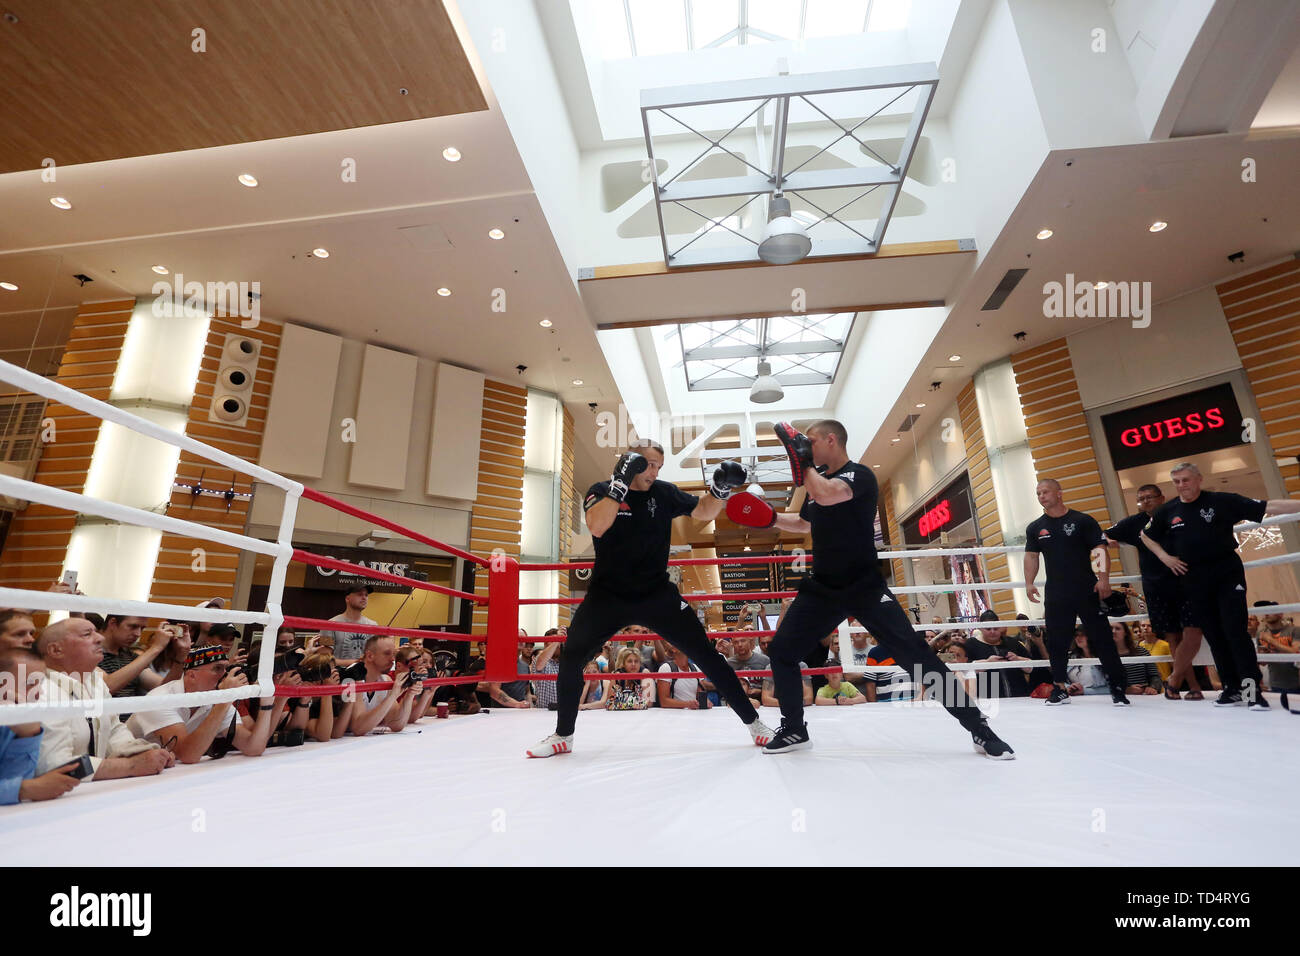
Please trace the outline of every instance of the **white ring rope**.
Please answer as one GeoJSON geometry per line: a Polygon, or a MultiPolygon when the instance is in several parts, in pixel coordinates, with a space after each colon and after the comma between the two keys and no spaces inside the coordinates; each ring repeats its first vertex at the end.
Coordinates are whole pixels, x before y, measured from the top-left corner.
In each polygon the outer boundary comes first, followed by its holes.
{"type": "Polygon", "coordinates": [[[202,539],[238,550],[245,550],[272,556],[279,556],[286,546],[213,528],[191,521],[174,518],[130,506],[46,486],[5,475],[0,475],[0,493],[56,508],[83,514],[90,514],[116,521],[146,527],[187,537],[202,539]]]}
{"type": "MultiPolygon", "coordinates": [[[[256,683],[234,688],[176,694],[88,699],[70,699],[66,697],[46,702],[7,705],[0,709],[0,726],[52,718],[85,717],[126,713],[132,714],[160,710],[231,703],[239,699],[262,695],[270,698],[275,691],[269,678],[264,687],[256,683]]],[[[52,687],[52,683],[45,683],[46,688],[52,687]]]]}
{"type": "Polygon", "coordinates": [[[86,413],[164,442],[287,492],[292,491],[300,495],[303,486],[276,473],[109,404],[90,397],[42,376],[0,359],[0,380],[86,413]]]}
{"type": "Polygon", "coordinates": [[[37,591],[0,587],[0,607],[50,611],[71,611],[101,614],[109,613],[140,617],[182,621],[203,621],[211,623],[242,623],[265,624],[270,623],[271,615],[267,612],[242,611],[220,608],[194,607],[153,602],[102,598],[47,591],[37,591]]]}

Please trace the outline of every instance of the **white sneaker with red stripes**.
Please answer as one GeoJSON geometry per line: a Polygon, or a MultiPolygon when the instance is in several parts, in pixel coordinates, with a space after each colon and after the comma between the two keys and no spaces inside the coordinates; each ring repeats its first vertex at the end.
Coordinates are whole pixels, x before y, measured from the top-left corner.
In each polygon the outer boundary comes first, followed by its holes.
{"type": "Polygon", "coordinates": [[[573,735],[563,736],[556,734],[552,734],[536,745],[526,750],[526,756],[530,758],[543,758],[572,752],[573,735]]]}
{"type": "Polygon", "coordinates": [[[774,738],[774,731],[759,719],[755,719],[752,723],[746,725],[751,735],[756,746],[765,746],[774,738]]]}

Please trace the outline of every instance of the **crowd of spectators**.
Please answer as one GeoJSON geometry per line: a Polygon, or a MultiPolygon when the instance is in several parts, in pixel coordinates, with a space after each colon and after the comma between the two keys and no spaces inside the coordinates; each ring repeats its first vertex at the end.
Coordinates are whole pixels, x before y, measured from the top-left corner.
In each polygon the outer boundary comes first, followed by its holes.
{"type": "MultiPolygon", "coordinates": [[[[144,710],[129,714],[78,714],[0,728],[0,804],[52,799],[93,781],[160,774],[177,764],[222,758],[232,750],[254,758],[270,747],[291,747],[377,733],[397,733],[434,712],[470,714],[485,708],[554,708],[559,655],[565,628],[551,628],[537,646],[521,628],[516,681],[425,686],[427,677],[462,676],[461,668],[443,662],[419,637],[399,644],[393,637],[346,630],[346,623],[373,624],[364,614],[370,589],[361,586],[344,594],[345,610],[331,620],[345,626],[306,636],[284,627],[275,636],[273,681],[279,686],[340,687],[335,693],[144,710]],[[355,691],[349,684],[379,685],[355,691]]],[[[139,616],[76,614],[39,629],[32,611],[4,610],[0,612],[0,705],[45,700],[87,700],[169,695],[241,687],[256,681],[262,644],[244,647],[242,630],[234,625],[166,620],[152,628],[139,616]]],[[[581,709],[638,710],[652,708],[698,710],[726,705],[705,677],[668,677],[699,672],[695,663],[639,625],[620,630],[586,666],[581,709]]],[[[1025,623],[1011,632],[986,610],[978,628],[946,628],[937,617],[924,639],[943,661],[955,664],[982,661],[1024,661],[1026,666],[960,674],[968,692],[977,697],[1040,697],[1051,687],[1047,656],[1041,629],[1025,623]]],[[[909,698],[916,690],[871,635],[855,627],[842,649],[837,632],[825,637],[826,666],[837,667],[843,650],[845,673],[804,677],[805,705],[842,706],[909,698]]],[[[1259,601],[1249,627],[1261,653],[1300,652],[1300,636],[1284,615],[1267,611],[1275,602],[1259,601]]],[[[743,636],[755,626],[742,619],[733,638],[713,642],[734,671],[767,671],[769,635],[743,636]]],[[[1112,623],[1112,631],[1123,658],[1168,656],[1170,646],[1145,623],[1112,623]]],[[[1082,628],[1077,631],[1069,674],[1072,694],[1108,693],[1101,668],[1082,662],[1091,656],[1082,628]]],[[[1129,695],[1158,695],[1171,671],[1170,664],[1137,660],[1125,665],[1129,695]]],[[[741,677],[742,686],[755,706],[778,707],[770,677],[741,677]]],[[[1295,690],[1300,684],[1295,663],[1275,663],[1266,668],[1269,690],[1295,690]]],[[[486,663],[481,649],[462,670],[468,676],[483,673],[486,663]]],[[[222,608],[215,598],[200,607],[222,608]]]]}

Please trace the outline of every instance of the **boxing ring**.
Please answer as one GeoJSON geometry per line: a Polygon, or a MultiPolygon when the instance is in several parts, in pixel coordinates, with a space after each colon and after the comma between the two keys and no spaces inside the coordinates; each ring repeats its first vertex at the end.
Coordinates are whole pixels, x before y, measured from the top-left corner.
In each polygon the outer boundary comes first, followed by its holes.
{"type": "MultiPolygon", "coordinates": [[[[777,758],[762,755],[729,709],[581,712],[572,753],[547,760],[523,760],[524,748],[554,730],[554,714],[544,710],[494,710],[447,720],[427,719],[398,733],[383,733],[170,768],[154,778],[88,781],[55,801],[0,807],[0,838],[7,864],[119,865],[124,847],[102,835],[128,836],[134,865],[384,863],[456,865],[599,865],[610,860],[603,839],[616,807],[635,821],[636,832],[618,862],[652,865],[798,863],[1051,865],[1240,864],[1244,851],[1274,837],[1277,825],[1259,809],[1289,801],[1300,782],[1296,760],[1298,724],[1279,706],[1265,717],[1239,708],[1175,705],[1161,697],[1137,697],[1130,708],[1114,708],[1107,697],[1079,697],[1067,708],[1047,708],[1034,699],[980,700],[996,731],[1017,751],[1015,762],[976,760],[968,735],[932,700],[910,700],[855,707],[808,708],[814,749],[777,758]]],[[[170,532],[274,558],[265,609],[240,611],[0,588],[0,606],[260,625],[269,636],[282,624],[301,629],[338,627],[333,622],[283,614],[283,587],[290,562],[316,564],[487,605],[486,634],[436,634],[438,640],[487,641],[486,670],[473,676],[429,678],[424,685],[555,679],[553,674],[517,674],[520,605],[578,603],[578,599],[520,598],[520,573],[583,567],[583,563],[527,564],[503,554],[473,555],[0,360],[0,380],[155,438],[284,492],[277,540],[270,542],[1,475],[0,493],[43,505],[170,532]],[[490,582],[485,596],[372,570],[292,546],[298,502],[305,497],[475,564],[490,582]]],[[[345,686],[276,686],[272,680],[275,640],[263,640],[256,684],[208,692],[97,701],[96,711],[108,714],[231,702],[255,696],[305,697],[347,693],[345,686]]],[[[78,702],[0,705],[0,724],[86,715],[78,702]]],[[[898,587],[894,594],[1023,587],[1023,581],[898,587]]],[[[689,602],[780,600],[794,591],[682,595],[689,602]]],[[[882,552],[881,558],[1017,551],[1013,547],[882,552]]],[[[789,556],[673,560],[676,565],[796,561],[789,556]]],[[[348,624],[359,632],[428,638],[430,631],[348,624]]],[[[950,665],[953,670],[976,671],[1046,663],[1019,661],[950,665]]],[[[762,637],[771,631],[719,631],[712,638],[762,637]]],[[[700,677],[689,672],[641,674],[656,679],[700,677]]],[[[378,683],[346,685],[353,691],[387,688],[378,683]]],[[[1300,655],[1260,655],[1260,661],[1300,659],[1300,655]]],[[[760,718],[775,725],[776,711],[761,707],[760,718]]],[[[946,631],[990,625],[953,622],[946,631]]],[[[1262,560],[1296,562],[1300,554],[1262,560]]],[[[1042,621],[1003,621],[1015,628],[1042,621]]]]}

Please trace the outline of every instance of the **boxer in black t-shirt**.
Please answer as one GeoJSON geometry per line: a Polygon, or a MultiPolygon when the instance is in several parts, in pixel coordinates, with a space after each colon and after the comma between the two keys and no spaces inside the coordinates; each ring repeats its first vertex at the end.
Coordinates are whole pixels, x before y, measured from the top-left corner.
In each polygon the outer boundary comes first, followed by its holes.
{"type": "Polygon", "coordinates": [[[1162,636],[1167,640],[1175,658],[1170,676],[1164,687],[1165,697],[1180,700],[1179,690],[1185,679],[1189,686],[1188,700],[1204,699],[1191,663],[1201,643],[1201,632],[1189,619],[1185,620],[1181,612],[1183,598],[1177,577],[1141,541],[1141,533],[1151,516],[1166,502],[1162,491],[1156,484],[1145,484],[1137,489],[1137,512],[1117,522],[1103,533],[1107,540],[1137,547],[1144,599],[1152,628],[1157,638],[1162,636]]]}
{"type": "Polygon", "coordinates": [[[726,461],[715,470],[707,497],[700,499],[656,478],[665,461],[662,447],[645,441],[619,458],[610,480],[592,485],[584,499],[585,521],[592,534],[596,557],[587,595],[572,617],[559,659],[556,732],[526,752],[528,757],[546,757],[570,752],[584,682],[583,669],[617,630],[630,624],[645,625],[685,653],[722,694],[749,730],[755,745],[766,745],[773,733],[761,720],[732,669],[708,641],[707,634],[695,613],[670,580],[667,571],[673,518],[688,515],[704,523],[716,519],[732,489],[745,483],[746,471],[738,462],[726,461]]]}
{"type": "Polygon", "coordinates": [[[1013,750],[992,732],[977,706],[969,699],[963,685],[912,627],[905,612],[889,591],[882,576],[873,541],[879,489],[872,470],[850,460],[845,450],[847,435],[842,423],[827,419],[812,426],[806,437],[784,423],[775,427],[788,452],[796,487],[801,484],[809,494],[799,513],[772,515],[773,523],[783,530],[813,534],[813,567],[781,621],[768,649],[775,690],[782,712],[783,722],[764,753],[781,753],[811,746],[803,715],[802,681],[799,667],[818,643],[847,617],[854,617],[875,636],[881,649],[914,674],[915,680],[935,689],[945,708],[971,733],[977,752],[995,759],[1015,759],[1013,750]]]}
{"type": "Polygon", "coordinates": [[[1201,628],[1211,648],[1223,689],[1215,704],[1225,706],[1248,703],[1252,710],[1266,710],[1270,707],[1261,690],[1261,676],[1253,643],[1248,632],[1245,571],[1238,553],[1233,527],[1239,520],[1260,521],[1267,514],[1300,513],[1300,501],[1251,499],[1236,494],[1201,490],[1203,478],[1195,463],[1183,462],[1171,469],[1171,479],[1180,496],[1155,511],[1142,533],[1142,541],[1166,567],[1182,579],[1186,611],[1201,628]]]}
{"type": "Polygon", "coordinates": [[[1049,706],[1070,702],[1067,660],[1073,641],[1076,615],[1082,622],[1090,647],[1099,659],[1110,686],[1113,703],[1117,705],[1129,705],[1124,689],[1128,680],[1100,600],[1110,596],[1109,555],[1098,522],[1089,515],[1065,507],[1060,484],[1054,478],[1039,481],[1035,493],[1045,513],[1027,526],[1024,562],[1024,578],[1028,600],[1037,603],[1040,593],[1034,582],[1039,569],[1039,554],[1046,560],[1045,639],[1055,686],[1046,701],[1049,706]],[[1101,571],[1093,573],[1092,557],[1099,557],[1101,571]]]}

